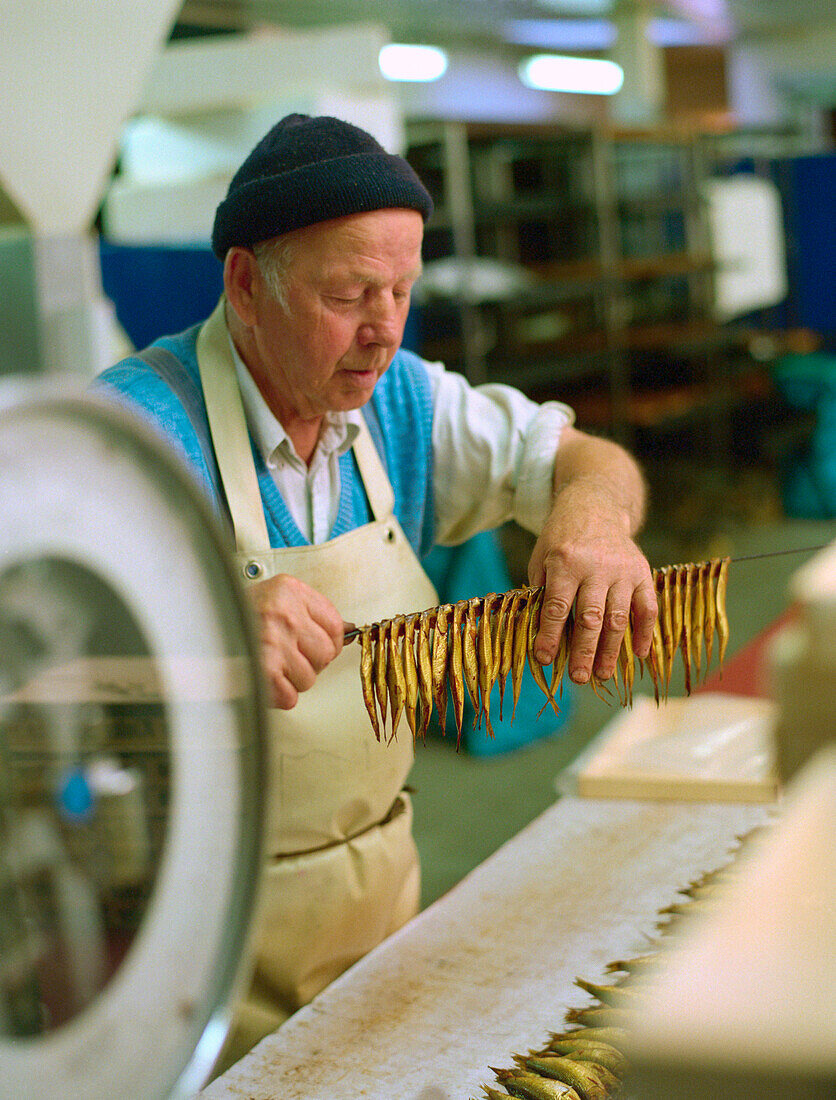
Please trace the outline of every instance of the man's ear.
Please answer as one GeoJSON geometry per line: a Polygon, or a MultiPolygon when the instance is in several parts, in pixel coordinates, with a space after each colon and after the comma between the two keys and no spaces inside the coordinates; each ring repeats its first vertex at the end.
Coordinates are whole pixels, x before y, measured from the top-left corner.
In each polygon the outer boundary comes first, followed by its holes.
{"type": "Polygon", "coordinates": [[[233,245],[226,253],[223,272],[224,288],[227,300],[244,326],[250,327],[256,323],[257,318],[255,302],[259,290],[260,274],[255,256],[251,250],[233,245]]]}

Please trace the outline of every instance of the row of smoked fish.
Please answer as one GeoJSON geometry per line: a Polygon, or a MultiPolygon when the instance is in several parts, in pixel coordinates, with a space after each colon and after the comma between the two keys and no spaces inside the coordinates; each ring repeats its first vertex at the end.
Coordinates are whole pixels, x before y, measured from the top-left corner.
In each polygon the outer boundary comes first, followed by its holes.
{"type": "MultiPolygon", "coordinates": [[[[359,630],[361,684],[364,701],[376,738],[391,739],[403,714],[414,737],[425,736],[434,705],[440,726],[444,730],[449,696],[458,735],[461,739],[465,691],[473,704],[475,728],[484,720],[488,735],[492,737],[491,695],[494,684],[499,684],[499,712],[502,719],[509,676],[511,681],[513,721],[526,665],[555,713],[560,712],[558,703],[573,633],[573,615],[568,620],[550,673],[534,658],[533,643],[537,635],[544,588],[539,585],[476,597],[367,625],[359,630]]],[[[684,666],[686,694],[704,677],[711,661],[716,634],[721,667],[729,639],[726,599],[729,558],[653,569],[659,610],[648,660],[638,659],[641,674],[647,665],[657,703],[667,697],[675,655],[680,652],[684,666]]],[[[616,696],[623,707],[632,703],[637,659],[632,648],[632,631],[628,624],[613,680],[604,683],[593,674],[589,683],[597,695],[616,696]]]]}
{"type": "MultiPolygon", "coordinates": [[[[547,1043],[524,1054],[512,1055],[513,1068],[489,1067],[505,1091],[483,1084],[484,1100],[507,1100],[509,1095],[527,1100],[610,1100],[621,1093],[626,1079],[628,1084],[630,1067],[626,1053],[632,1021],[637,1018],[648,983],[665,965],[664,939],[677,931],[681,918],[702,911],[712,911],[738,872],[736,858],[731,864],[702,876],[679,891],[684,899],[660,911],[659,936],[641,956],[609,962],[607,969],[613,976],[613,984],[597,984],[576,977],[575,984],[592,996],[594,1003],[578,1008],[570,1008],[565,1015],[565,1028],[551,1033],[547,1043]]],[[[748,843],[760,830],[756,829],[741,839],[741,845],[748,843]]]]}

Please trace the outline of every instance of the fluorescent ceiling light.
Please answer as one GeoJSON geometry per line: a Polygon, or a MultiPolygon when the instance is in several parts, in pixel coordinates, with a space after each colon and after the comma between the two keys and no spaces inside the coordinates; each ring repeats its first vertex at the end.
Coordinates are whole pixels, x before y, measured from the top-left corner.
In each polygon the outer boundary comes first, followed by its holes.
{"type": "Polygon", "coordinates": [[[615,43],[617,36],[615,25],[606,19],[560,19],[522,19],[505,22],[504,29],[506,40],[525,46],[551,50],[607,50],[615,43]]]}
{"type": "Polygon", "coordinates": [[[540,54],[524,60],[519,67],[520,80],[529,87],[544,90],[588,94],[614,94],[622,87],[624,75],[621,66],[611,61],[568,56],[540,54]]]}
{"type": "Polygon", "coordinates": [[[379,68],[385,78],[394,81],[429,82],[439,79],[446,71],[448,62],[446,54],[440,49],[431,46],[390,43],[382,47],[379,54],[379,68]]]}
{"type": "Polygon", "coordinates": [[[661,46],[709,45],[721,43],[727,39],[722,27],[688,22],[671,18],[658,17],[650,20],[648,27],[648,38],[656,45],[661,46]]]}
{"type": "Polygon", "coordinates": [[[613,0],[539,0],[539,7],[547,9],[555,9],[558,15],[562,16],[567,13],[582,15],[586,16],[607,13],[613,7],[613,0]]]}

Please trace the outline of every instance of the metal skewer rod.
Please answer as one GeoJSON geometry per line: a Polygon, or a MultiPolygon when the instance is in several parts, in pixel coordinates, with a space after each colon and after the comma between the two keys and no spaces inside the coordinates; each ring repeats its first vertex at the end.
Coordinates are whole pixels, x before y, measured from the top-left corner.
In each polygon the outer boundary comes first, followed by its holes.
{"type": "MultiPolygon", "coordinates": [[[[351,626],[346,629],[343,636],[345,645],[352,641],[362,633],[365,629],[375,629],[380,627],[380,622],[373,622],[361,627],[351,626]]],[[[435,627],[437,607],[426,609],[430,616],[430,626],[435,627]]],[[[487,596],[477,596],[479,597],[472,597],[472,600],[482,604],[487,596]]],[[[537,590],[537,586],[524,586],[533,592],[537,590]]],[[[495,595],[497,593],[489,593],[488,596],[495,595]]],[[[449,604],[445,606],[453,606],[449,604]]]]}
{"type": "Polygon", "coordinates": [[[799,553],[810,553],[819,551],[825,549],[828,544],[818,545],[819,546],[794,548],[774,551],[765,552],[757,554],[741,556],[735,556],[731,558],[731,562],[736,562],[750,561],[799,553]]]}
{"type": "MultiPolygon", "coordinates": [[[[731,557],[730,561],[737,563],[752,561],[798,553],[812,553],[825,549],[827,544],[810,547],[803,547],[772,551],[757,554],[731,557]]],[[[364,627],[351,626],[344,633],[344,644],[348,644],[360,635],[364,629],[379,627],[380,623],[371,623],[364,627]]]]}

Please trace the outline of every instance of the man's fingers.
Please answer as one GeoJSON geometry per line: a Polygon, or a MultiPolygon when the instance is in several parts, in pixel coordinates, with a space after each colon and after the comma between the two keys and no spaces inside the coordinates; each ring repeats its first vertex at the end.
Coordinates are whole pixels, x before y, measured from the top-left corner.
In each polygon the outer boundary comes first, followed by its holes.
{"type": "Polygon", "coordinates": [[[316,591],[310,590],[308,597],[306,609],[310,618],[310,623],[319,628],[327,637],[335,649],[329,660],[333,658],[342,648],[346,625],[332,603],[316,591]]]}
{"type": "Polygon", "coordinates": [[[292,709],[297,703],[299,694],[313,687],[317,676],[342,650],[344,642],[344,626],[342,618],[329,600],[296,578],[280,574],[252,588],[254,604],[259,615],[262,662],[275,705],[282,709],[292,709]]]}
{"type": "Polygon", "coordinates": [[[607,593],[606,589],[589,585],[578,588],[577,602],[572,641],[569,657],[568,668],[570,678],[577,683],[586,683],[590,678],[604,622],[607,593]]]}
{"type": "Polygon", "coordinates": [[[538,633],[534,645],[534,656],[542,666],[553,662],[569,614],[574,600],[575,591],[573,587],[567,586],[552,593],[546,592],[541,605],[538,633]]]}
{"type": "Polygon", "coordinates": [[[317,621],[312,619],[299,634],[298,641],[298,649],[300,653],[310,664],[317,673],[321,672],[337,655],[341,651],[343,644],[343,632],[341,624],[335,636],[333,632],[325,629],[317,621]]]}
{"type": "Polygon", "coordinates": [[[297,704],[299,695],[313,688],[319,673],[332,661],[335,649],[333,642],[322,630],[312,631],[308,637],[300,637],[298,646],[267,647],[263,649],[263,661],[265,673],[274,698],[274,706],[284,709],[292,709],[297,704]]]}
{"type": "Polygon", "coordinates": [[[632,593],[630,585],[613,585],[608,594],[602,628],[599,636],[597,652],[593,664],[593,670],[596,676],[604,680],[608,679],[615,670],[624,635],[630,619],[630,604],[632,593]]]}
{"type": "Polygon", "coordinates": [[[636,655],[643,659],[648,657],[652,642],[653,631],[658,612],[657,599],[652,579],[648,574],[648,579],[637,587],[633,594],[632,603],[632,610],[633,648],[636,655]]]}
{"type": "Polygon", "coordinates": [[[262,622],[261,642],[267,664],[287,669],[289,679],[302,690],[306,690],[312,685],[306,684],[308,667],[316,674],[327,666],[342,648],[342,634],[337,642],[317,624],[311,620],[301,623],[292,631],[285,628],[282,623],[268,620],[262,622]]]}
{"type": "Polygon", "coordinates": [[[271,697],[271,704],[275,709],[290,710],[296,706],[299,698],[299,693],[283,674],[278,671],[274,677],[265,669],[268,687],[271,697]]]}

